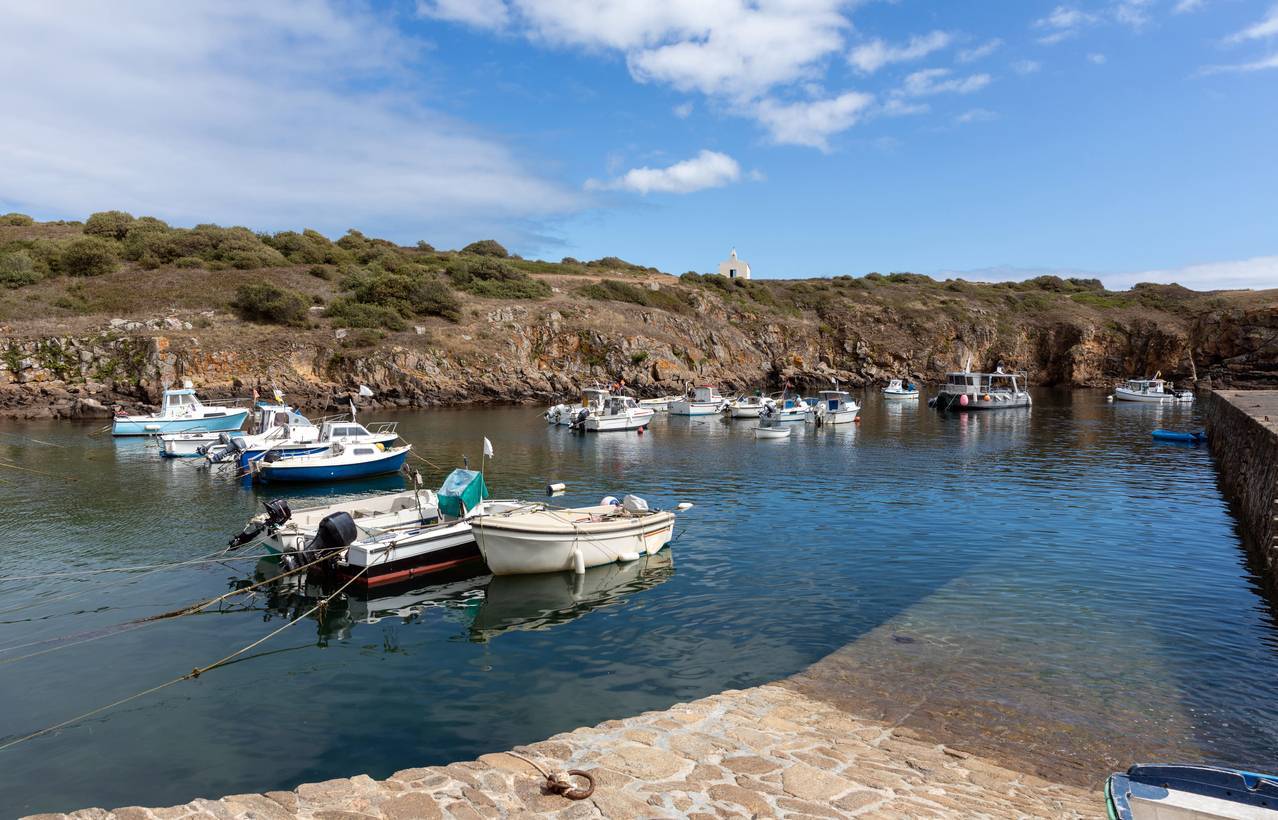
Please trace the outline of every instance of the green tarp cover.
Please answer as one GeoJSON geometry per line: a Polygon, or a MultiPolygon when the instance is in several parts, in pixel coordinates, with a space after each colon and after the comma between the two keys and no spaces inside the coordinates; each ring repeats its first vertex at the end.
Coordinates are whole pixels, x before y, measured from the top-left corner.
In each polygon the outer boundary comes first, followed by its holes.
{"type": "Polygon", "coordinates": [[[489,495],[482,473],[458,468],[448,475],[438,492],[438,504],[440,512],[451,517],[461,517],[466,511],[474,509],[477,504],[489,495]]]}

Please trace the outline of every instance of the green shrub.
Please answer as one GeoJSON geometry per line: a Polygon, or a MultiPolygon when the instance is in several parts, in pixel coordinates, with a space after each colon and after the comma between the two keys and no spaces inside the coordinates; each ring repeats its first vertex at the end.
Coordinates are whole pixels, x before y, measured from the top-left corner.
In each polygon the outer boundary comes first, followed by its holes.
{"type": "Polygon", "coordinates": [[[505,258],[509,255],[506,248],[495,240],[490,239],[486,239],[471,243],[462,249],[462,253],[467,254],[500,258],[505,258]]]}
{"type": "Polygon", "coordinates": [[[11,288],[15,288],[39,282],[43,277],[36,269],[34,260],[29,252],[24,250],[0,254],[0,285],[11,288]]]}
{"type": "Polygon", "coordinates": [[[454,322],[461,321],[461,302],[445,283],[434,277],[421,279],[414,290],[411,303],[417,315],[433,315],[442,317],[454,322]]]}
{"type": "Polygon", "coordinates": [[[352,328],[383,328],[397,331],[406,328],[405,320],[397,309],[387,306],[360,302],[350,297],[343,297],[333,301],[326,309],[325,315],[333,320],[335,325],[352,328]]]}
{"type": "Polygon", "coordinates": [[[1079,292],[1071,295],[1070,299],[1076,303],[1086,305],[1100,309],[1111,309],[1124,307],[1128,301],[1123,297],[1115,294],[1109,294],[1090,292],[1079,292]]]}
{"type": "Polygon", "coordinates": [[[430,244],[424,240],[420,240],[415,244],[418,250],[429,253],[434,253],[436,249],[430,244]]]}
{"type": "Polygon", "coordinates": [[[334,277],[332,271],[327,267],[323,265],[314,265],[309,268],[308,273],[314,277],[325,280],[330,280],[334,277]]]}
{"type": "Polygon", "coordinates": [[[255,322],[298,326],[304,324],[307,313],[307,301],[302,294],[282,288],[267,282],[244,284],[238,288],[230,307],[243,319],[255,322]]]}
{"type": "Polygon", "coordinates": [[[590,299],[627,302],[683,314],[691,313],[691,305],[678,295],[663,290],[653,291],[630,283],[613,280],[602,281],[581,287],[578,292],[590,299]]]}
{"type": "Polygon", "coordinates": [[[195,269],[202,268],[205,264],[203,260],[195,256],[185,256],[174,259],[173,266],[182,269],[195,269]]]}
{"type": "Polygon", "coordinates": [[[447,275],[455,287],[482,297],[506,299],[535,299],[548,297],[552,291],[548,285],[498,259],[487,258],[476,260],[452,259],[447,266],[447,275]]]}
{"type": "Polygon", "coordinates": [[[124,239],[129,229],[134,222],[134,217],[126,212],[115,210],[92,213],[86,221],[83,230],[86,235],[118,240],[124,239]]]}
{"type": "Polygon", "coordinates": [[[911,284],[926,285],[935,284],[935,280],[926,275],[906,272],[894,272],[885,277],[886,281],[896,284],[911,284]]]}
{"type": "Polygon", "coordinates": [[[349,258],[348,252],[332,243],[329,239],[313,229],[307,229],[302,232],[284,231],[263,238],[263,243],[278,251],[294,264],[336,264],[349,258]]]}
{"type": "Polygon", "coordinates": [[[98,236],[89,236],[69,242],[62,252],[59,262],[59,270],[72,276],[96,276],[112,273],[119,267],[119,261],[114,244],[98,236]]]}
{"type": "Polygon", "coordinates": [[[11,212],[0,216],[0,225],[17,226],[26,227],[34,224],[33,218],[25,214],[11,212]]]}
{"type": "Polygon", "coordinates": [[[435,315],[457,322],[461,317],[461,305],[456,296],[443,281],[431,274],[402,274],[378,272],[358,272],[347,276],[342,283],[342,287],[352,292],[351,298],[354,302],[387,308],[404,317],[435,315]]]}

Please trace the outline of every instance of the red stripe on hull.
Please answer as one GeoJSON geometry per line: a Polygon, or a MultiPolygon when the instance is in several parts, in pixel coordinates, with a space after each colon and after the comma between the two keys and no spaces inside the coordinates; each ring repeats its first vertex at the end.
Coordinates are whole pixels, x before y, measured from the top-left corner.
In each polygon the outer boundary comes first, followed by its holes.
{"type": "MultiPolygon", "coordinates": [[[[368,588],[406,581],[416,577],[453,569],[481,559],[479,554],[471,556],[415,566],[398,570],[390,569],[374,574],[374,569],[360,576],[355,582],[355,586],[368,588]]],[[[335,573],[338,580],[347,581],[354,577],[358,571],[350,567],[341,567],[335,573]]]]}

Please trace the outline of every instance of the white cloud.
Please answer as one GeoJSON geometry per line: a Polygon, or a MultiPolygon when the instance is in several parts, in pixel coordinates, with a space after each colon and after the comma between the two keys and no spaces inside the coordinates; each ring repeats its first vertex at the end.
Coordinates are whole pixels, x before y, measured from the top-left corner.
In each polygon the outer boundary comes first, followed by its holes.
{"type": "Polygon", "coordinates": [[[953,39],[952,34],[937,30],[924,35],[912,36],[905,45],[897,46],[890,45],[881,39],[874,39],[858,46],[852,50],[848,57],[849,63],[863,74],[870,74],[889,64],[918,60],[947,47],[953,39]]]}
{"type": "Polygon", "coordinates": [[[983,108],[974,108],[962,113],[955,118],[955,122],[961,125],[994,120],[998,118],[997,113],[983,108]]]}
{"type": "Polygon", "coordinates": [[[1187,265],[1182,267],[1112,275],[1103,277],[1105,282],[1111,287],[1128,287],[1139,282],[1176,283],[1195,290],[1214,290],[1247,288],[1256,289],[1278,288],[1278,256],[1262,256],[1239,260],[1224,261],[1187,265]]]}
{"type": "Polygon", "coordinates": [[[250,224],[262,229],[309,226],[335,234],[354,224],[401,238],[449,242],[485,234],[519,240],[535,220],[581,207],[582,197],[531,171],[503,143],[420,103],[431,91],[415,84],[407,65],[418,47],[368,13],[306,0],[252,4],[194,0],[180,4],[140,0],[123,5],[84,3],[74,10],[38,3],[8,5],[0,32],[0,72],[25,79],[0,85],[0,106],[7,116],[0,137],[0,197],[42,213],[79,216],[98,209],[121,208],[188,224],[198,221],[250,224]]]}
{"type": "Polygon", "coordinates": [[[686,119],[693,113],[694,107],[693,102],[684,102],[673,107],[672,112],[675,116],[681,119],[686,119]]]}
{"type": "Polygon", "coordinates": [[[1266,16],[1259,21],[1226,38],[1224,42],[1233,44],[1252,40],[1272,38],[1278,36],[1278,5],[1273,5],[1266,16]]]}
{"type": "Polygon", "coordinates": [[[1045,34],[1038,38],[1038,42],[1045,45],[1053,45],[1075,35],[1084,27],[1097,21],[1097,16],[1068,5],[1058,5],[1048,15],[1033,22],[1032,27],[1045,30],[1045,34]]]}
{"type": "Polygon", "coordinates": [[[742,177],[739,163],[727,154],[703,149],[697,156],[662,168],[643,167],[631,169],[618,178],[604,182],[594,180],[588,181],[587,187],[592,190],[607,189],[631,191],[645,195],[652,192],[684,194],[722,186],[738,181],[742,177]]]}
{"type": "Polygon", "coordinates": [[[1149,11],[1153,0],[1121,0],[1113,9],[1114,17],[1118,22],[1137,30],[1141,29],[1150,22],[1149,11]]]}
{"type": "Polygon", "coordinates": [[[1097,65],[1104,65],[1107,61],[1106,54],[1093,52],[1088,54],[1087,57],[1088,61],[1097,65]]]}
{"type": "Polygon", "coordinates": [[[926,96],[943,93],[969,94],[982,89],[990,83],[991,77],[987,74],[975,74],[963,78],[953,77],[950,69],[934,68],[915,72],[907,76],[899,93],[912,97],[926,96]]]}
{"type": "Polygon", "coordinates": [[[1204,4],[1204,0],[1179,0],[1173,8],[1173,14],[1183,14],[1199,10],[1204,4]]]}
{"type": "Polygon", "coordinates": [[[768,130],[774,142],[814,147],[823,150],[828,150],[828,138],[834,134],[850,128],[866,115],[874,102],[873,95],[857,92],[847,92],[836,97],[790,103],[782,103],[772,99],[761,100],[756,107],[756,116],[768,130]]]}
{"type": "Polygon", "coordinates": [[[994,38],[978,46],[968,49],[964,49],[959,52],[957,58],[960,63],[970,63],[985,58],[1000,48],[1003,44],[1003,40],[999,38],[994,38]]]}
{"type": "Polygon", "coordinates": [[[1199,74],[1208,75],[1224,73],[1248,73],[1271,69],[1278,69],[1278,54],[1274,54],[1256,61],[1238,64],[1206,66],[1199,70],[1199,74]]]}
{"type": "Polygon", "coordinates": [[[1029,59],[1017,61],[1011,64],[1012,69],[1018,74],[1025,75],[1036,73],[1041,70],[1041,62],[1029,59]]]}
{"type": "Polygon", "coordinates": [[[494,29],[504,28],[510,20],[509,12],[504,0],[418,0],[417,7],[418,13],[422,16],[466,24],[477,28],[494,29]]]}

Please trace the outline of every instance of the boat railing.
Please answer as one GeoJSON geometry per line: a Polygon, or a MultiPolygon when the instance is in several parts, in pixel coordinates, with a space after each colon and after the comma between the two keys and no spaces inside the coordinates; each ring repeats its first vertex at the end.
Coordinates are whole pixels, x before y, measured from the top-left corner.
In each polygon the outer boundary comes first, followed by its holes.
{"type": "Polygon", "coordinates": [[[398,422],[394,421],[378,421],[366,424],[365,427],[371,434],[397,434],[397,430],[398,422]]]}

